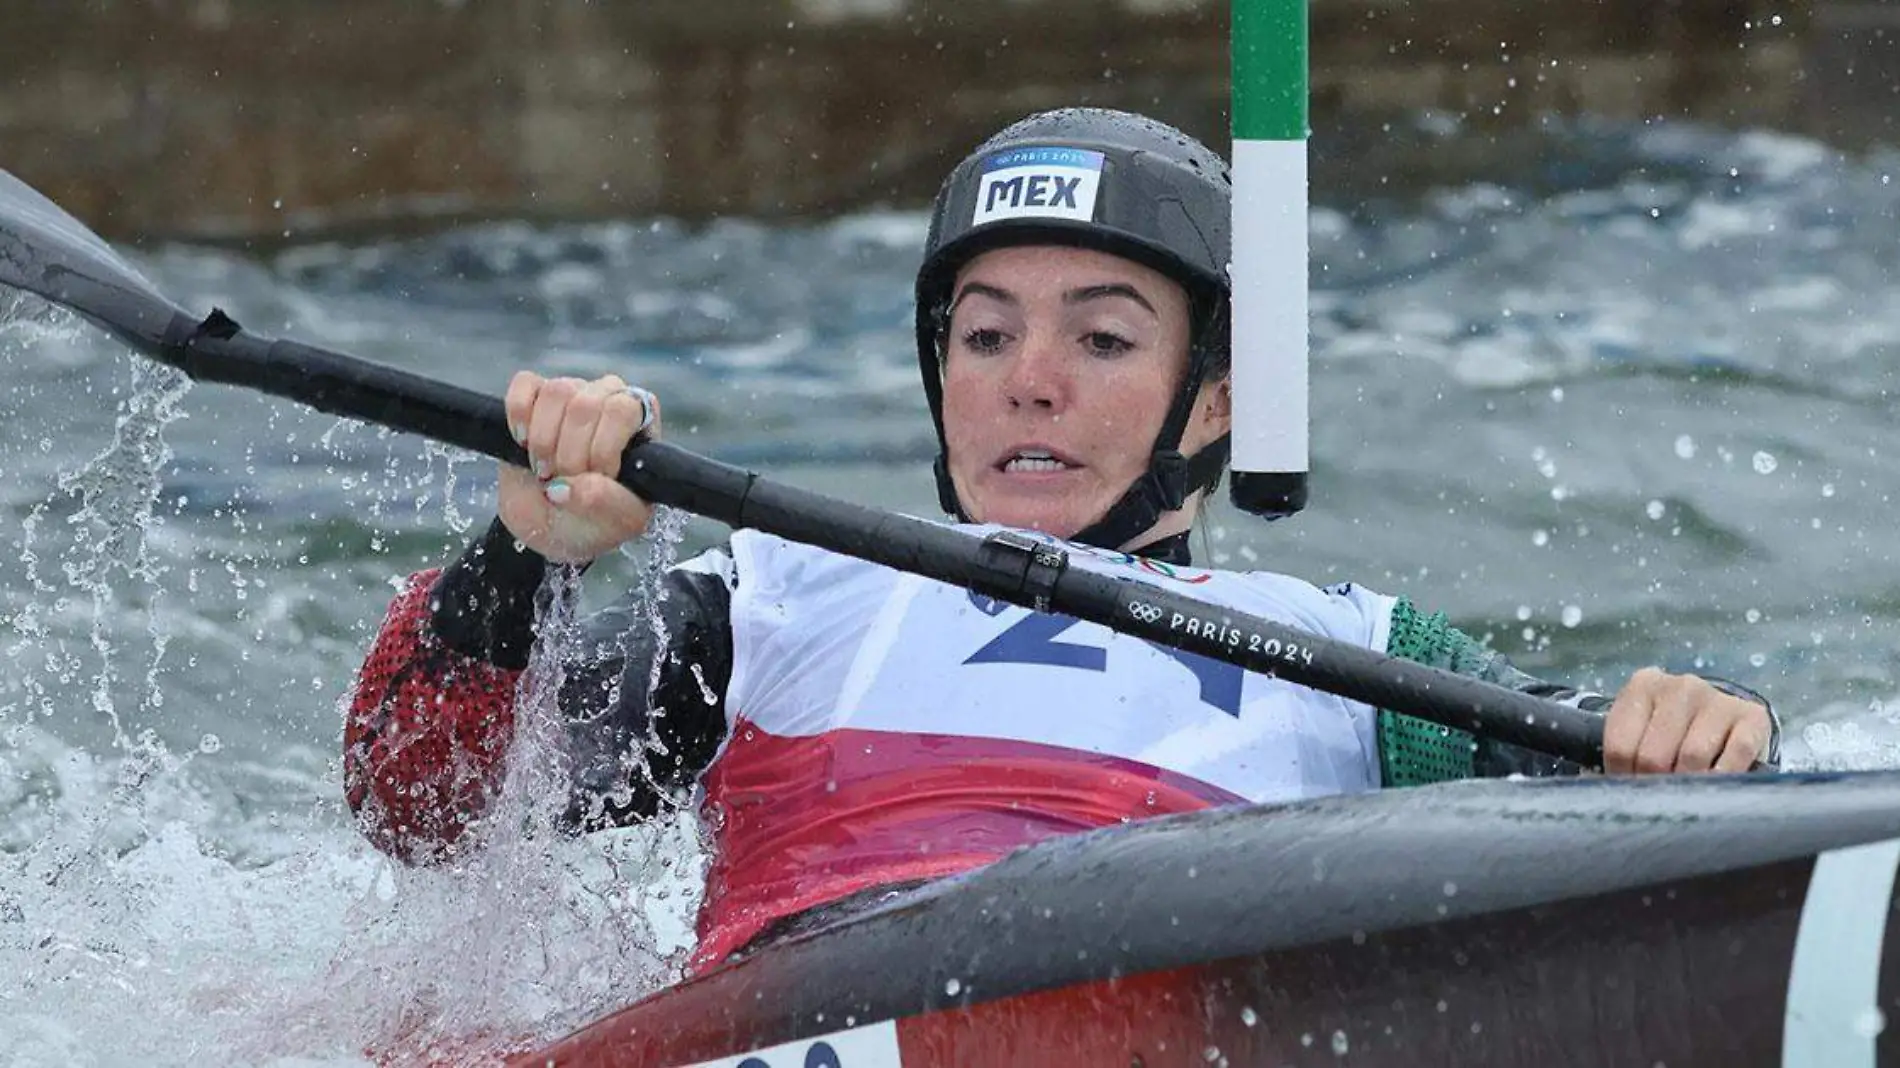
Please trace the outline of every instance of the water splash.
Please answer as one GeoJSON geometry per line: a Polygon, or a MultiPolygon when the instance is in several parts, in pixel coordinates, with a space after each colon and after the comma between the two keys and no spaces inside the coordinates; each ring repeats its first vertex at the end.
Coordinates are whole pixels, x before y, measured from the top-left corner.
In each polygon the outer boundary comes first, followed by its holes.
{"type": "MultiPolygon", "coordinates": [[[[125,602],[158,598],[164,570],[148,547],[148,535],[156,522],[156,505],[162,486],[161,473],[172,454],[162,435],[165,426],[182,415],[177,405],[192,383],[178,370],[142,360],[132,360],[130,396],[121,409],[114,444],[77,471],[59,479],[60,491],[81,498],[81,508],[65,521],[75,537],[61,565],[67,586],[91,597],[91,643],[99,663],[91,699],[93,710],[111,722],[115,745],[142,764],[156,758],[147,740],[133,742],[114,696],[122,651],[113,636],[125,602]]],[[[156,679],[169,639],[153,615],[147,633],[151,644],[138,701],[141,710],[156,710],[164,700],[156,679]]]]}
{"type": "MultiPolygon", "coordinates": [[[[543,591],[543,644],[524,680],[511,774],[484,843],[449,871],[394,869],[348,829],[335,798],[333,756],[292,787],[297,800],[272,804],[222,841],[207,836],[270,792],[257,781],[237,793],[226,778],[194,772],[196,757],[227,752],[194,709],[181,710],[195,744],[174,753],[151,724],[163,720],[173,625],[195,613],[169,608],[166,595],[183,582],[189,604],[213,592],[154,541],[165,533],[164,501],[182,518],[187,494],[166,495],[162,475],[174,457],[164,432],[180,416],[190,380],[166,367],[117,357],[131,378],[87,387],[120,400],[109,447],[75,470],[56,473],[57,492],[28,506],[19,526],[24,596],[10,619],[13,701],[0,706],[0,969],[16,979],[0,992],[0,1043],[12,1064],[175,1063],[235,1055],[252,1063],[323,1055],[353,1065],[374,1049],[395,1064],[431,1048],[461,1050],[472,1063],[510,1041],[547,1037],[671,977],[681,931],[654,932],[649,919],[694,871],[676,860],[697,848],[686,820],[579,841],[558,832],[565,777],[554,698],[573,639],[573,581],[543,591]],[[105,734],[99,745],[73,746],[80,697],[105,734]],[[248,856],[228,843],[244,838],[267,843],[248,856]]],[[[457,473],[470,457],[433,447],[420,464],[389,462],[384,479],[363,486],[379,502],[403,502],[408,522],[462,536],[472,524],[457,507],[457,473]]],[[[222,561],[240,617],[255,609],[269,559],[256,537],[266,516],[234,495],[204,510],[236,535],[211,556],[222,561]]],[[[87,348],[91,340],[78,320],[29,301],[9,301],[0,341],[27,354],[87,348]]],[[[258,778],[282,780],[293,764],[288,753],[258,778]]],[[[340,433],[317,440],[329,453],[362,436],[340,433]]],[[[293,428],[281,435],[292,466],[302,463],[293,428]]],[[[246,441],[245,472],[255,476],[260,454],[246,441]]],[[[376,439],[392,457],[403,447],[385,434],[376,439]]]]}
{"type": "MultiPolygon", "coordinates": [[[[649,530],[649,546],[645,562],[639,573],[634,602],[642,607],[643,622],[652,649],[668,648],[669,633],[663,607],[670,594],[665,582],[667,574],[677,562],[689,518],[688,513],[667,507],[657,508],[649,530]]],[[[651,708],[649,722],[653,725],[640,751],[630,754],[641,780],[663,798],[668,793],[652,774],[649,754],[666,755],[668,751],[656,728],[669,713],[665,707],[651,708]]],[[[663,658],[653,656],[646,681],[649,693],[654,692],[660,681],[663,658]]],[[[622,632],[617,653],[625,656],[631,649],[631,632],[622,632]]],[[[698,678],[698,665],[688,665],[698,678]]],[[[617,692],[611,699],[619,700],[617,692]]]]}
{"type": "Polygon", "coordinates": [[[696,848],[689,819],[663,821],[617,833],[574,838],[565,827],[570,787],[565,718],[558,703],[568,664],[584,646],[579,627],[580,586],[576,571],[554,568],[537,596],[536,644],[517,691],[503,787],[449,862],[424,869],[392,865],[346,917],[344,940],[321,983],[322,994],[264,1013],[270,1029],[246,1036],[245,1050],[260,1055],[286,1056],[345,1036],[386,1064],[478,1064],[546,1040],[678,977],[683,939],[657,930],[652,918],[661,897],[698,872],[677,870],[678,860],[696,848]]]}

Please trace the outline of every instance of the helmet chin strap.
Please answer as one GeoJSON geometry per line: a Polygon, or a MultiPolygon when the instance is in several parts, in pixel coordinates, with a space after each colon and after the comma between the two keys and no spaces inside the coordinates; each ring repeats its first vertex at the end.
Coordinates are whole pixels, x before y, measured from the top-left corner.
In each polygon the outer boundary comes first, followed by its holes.
{"type": "Polygon", "coordinates": [[[1158,450],[1152,455],[1149,467],[1100,518],[1068,540],[1110,549],[1121,550],[1150,528],[1166,513],[1183,507],[1192,491],[1212,486],[1226,467],[1230,438],[1224,435],[1189,457],[1183,457],[1178,450],[1158,450]]]}

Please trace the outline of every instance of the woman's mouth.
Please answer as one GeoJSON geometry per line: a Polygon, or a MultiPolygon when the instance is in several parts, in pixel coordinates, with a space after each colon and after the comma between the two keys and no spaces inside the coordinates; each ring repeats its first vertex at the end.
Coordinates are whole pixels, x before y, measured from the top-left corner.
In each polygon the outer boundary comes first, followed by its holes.
{"type": "Polygon", "coordinates": [[[1078,466],[1050,450],[1038,448],[1021,448],[1008,455],[998,467],[1002,472],[1013,474],[1030,474],[1053,473],[1074,469],[1078,466]]]}

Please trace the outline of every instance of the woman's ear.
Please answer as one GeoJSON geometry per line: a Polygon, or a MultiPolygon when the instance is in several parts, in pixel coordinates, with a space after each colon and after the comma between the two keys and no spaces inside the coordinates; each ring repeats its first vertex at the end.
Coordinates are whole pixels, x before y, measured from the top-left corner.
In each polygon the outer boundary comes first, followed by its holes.
{"type": "Polygon", "coordinates": [[[1232,395],[1231,376],[1223,376],[1218,381],[1205,384],[1202,389],[1201,402],[1205,417],[1216,430],[1216,436],[1230,432],[1232,422],[1232,395]]]}

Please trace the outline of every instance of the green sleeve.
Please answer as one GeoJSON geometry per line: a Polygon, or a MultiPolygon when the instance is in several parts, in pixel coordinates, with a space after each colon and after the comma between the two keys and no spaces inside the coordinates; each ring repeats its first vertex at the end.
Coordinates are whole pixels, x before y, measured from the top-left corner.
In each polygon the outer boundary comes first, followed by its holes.
{"type": "MultiPolygon", "coordinates": [[[[1407,787],[1475,777],[1575,775],[1585,770],[1574,762],[1387,710],[1378,711],[1375,729],[1383,787],[1407,787]]],[[[1409,600],[1399,599],[1392,609],[1386,654],[1475,678],[1568,705],[1588,714],[1605,715],[1612,701],[1607,696],[1540,679],[1515,667],[1501,654],[1450,625],[1444,614],[1423,614],[1409,600]]],[[[1770,719],[1772,735],[1763,762],[1769,768],[1779,767],[1781,722],[1765,696],[1729,680],[1703,675],[1703,679],[1722,691],[1762,705],[1770,719]]]]}
{"type": "MultiPolygon", "coordinates": [[[[1378,711],[1375,730],[1383,788],[1406,787],[1475,777],[1476,738],[1468,732],[1444,727],[1416,717],[1382,709],[1378,711]]],[[[1449,624],[1444,614],[1424,615],[1407,600],[1400,598],[1392,608],[1390,634],[1386,649],[1388,655],[1454,671],[1457,664],[1472,661],[1484,650],[1477,643],[1449,624]]]]}
{"type": "MultiPolygon", "coordinates": [[[[1383,787],[1405,787],[1505,773],[1560,774],[1580,770],[1556,759],[1477,738],[1469,732],[1446,727],[1412,716],[1380,709],[1375,728],[1383,787]]],[[[1527,692],[1580,702],[1585,709],[1600,703],[1601,698],[1544,682],[1514,667],[1505,657],[1451,625],[1443,613],[1426,615],[1402,597],[1393,606],[1386,654],[1527,692]]]]}

